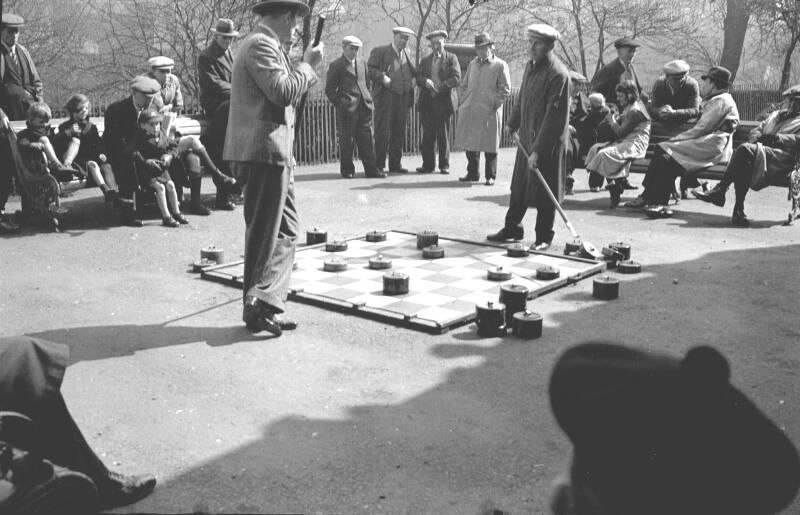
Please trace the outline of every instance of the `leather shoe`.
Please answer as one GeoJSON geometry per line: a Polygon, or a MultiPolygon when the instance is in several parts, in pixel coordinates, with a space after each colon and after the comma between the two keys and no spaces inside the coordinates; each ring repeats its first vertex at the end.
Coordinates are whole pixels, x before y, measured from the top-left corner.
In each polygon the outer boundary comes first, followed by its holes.
{"type": "Polygon", "coordinates": [[[720,189],[718,185],[708,191],[692,190],[692,195],[701,201],[708,202],[720,207],[724,207],[725,203],[726,189],[720,189]]]}
{"type": "Polygon", "coordinates": [[[341,174],[343,178],[349,179],[354,178],[354,172],[346,172],[348,173],[343,173],[341,174]]]}
{"type": "Polygon", "coordinates": [[[142,227],[144,225],[142,220],[133,216],[124,216],[121,222],[122,225],[130,227],[137,227],[135,228],[142,227]]]}
{"type": "Polygon", "coordinates": [[[16,234],[22,231],[20,226],[10,221],[0,221],[0,234],[16,234]]]}
{"type": "Polygon", "coordinates": [[[621,187],[625,190],[637,190],[638,186],[633,184],[629,182],[627,178],[623,178],[616,181],[618,185],[623,186],[621,187]]]}
{"type": "Polygon", "coordinates": [[[736,227],[749,227],[750,223],[742,208],[735,208],[732,215],[732,224],[736,227]]]}
{"type": "Polygon", "coordinates": [[[268,305],[262,301],[254,297],[248,297],[244,303],[242,320],[245,322],[247,329],[252,333],[268,332],[279,337],[282,333],[282,329],[275,317],[275,315],[268,305]]]}
{"type": "Polygon", "coordinates": [[[396,168],[398,169],[393,169],[389,170],[389,173],[398,174],[405,174],[409,173],[408,169],[402,168],[396,168]]]}
{"type": "Polygon", "coordinates": [[[416,167],[416,172],[419,173],[424,174],[433,173],[434,170],[423,167],[418,167],[417,169],[416,167]]]}
{"type": "Polygon", "coordinates": [[[627,208],[639,209],[644,208],[647,204],[647,202],[643,196],[639,196],[634,199],[626,202],[621,206],[627,208]]]}
{"type": "Polygon", "coordinates": [[[115,472],[109,471],[107,480],[99,483],[98,486],[101,509],[108,509],[132,504],[148,496],[154,489],[156,485],[156,478],[150,474],[138,475],[125,475],[115,472]]]}
{"type": "Polygon", "coordinates": [[[551,242],[537,241],[536,241],[529,247],[529,251],[533,251],[542,252],[548,250],[551,246],[551,242]]]}
{"type": "Polygon", "coordinates": [[[184,217],[181,213],[173,213],[172,216],[178,223],[184,225],[189,224],[189,220],[184,217]]]}
{"type": "Polygon", "coordinates": [[[461,182],[477,182],[481,179],[478,177],[467,175],[464,176],[459,178],[460,183],[461,182]]]}
{"type": "Polygon", "coordinates": [[[218,210],[232,211],[235,210],[235,205],[229,200],[221,200],[215,202],[215,209],[218,210]]]}
{"type": "Polygon", "coordinates": [[[449,168],[440,168],[440,173],[443,174],[449,174],[449,168]]]}
{"type": "Polygon", "coordinates": [[[485,181],[485,185],[487,186],[491,186],[494,185],[495,181],[493,178],[487,178],[485,181]]]}
{"type": "Polygon", "coordinates": [[[278,314],[274,314],[274,320],[278,325],[282,331],[286,331],[293,330],[297,328],[298,324],[295,320],[278,314]]]}
{"type": "Polygon", "coordinates": [[[369,173],[365,173],[366,177],[371,178],[385,178],[387,177],[387,173],[382,170],[378,170],[369,173]]]}
{"type": "Polygon", "coordinates": [[[206,216],[210,215],[210,210],[206,207],[199,201],[190,201],[188,208],[189,213],[197,215],[206,216]]]}
{"type": "Polygon", "coordinates": [[[517,241],[522,239],[524,235],[524,229],[521,227],[514,227],[512,228],[504,228],[496,233],[490,234],[486,236],[486,240],[494,242],[505,242],[509,240],[513,240],[517,241]]]}

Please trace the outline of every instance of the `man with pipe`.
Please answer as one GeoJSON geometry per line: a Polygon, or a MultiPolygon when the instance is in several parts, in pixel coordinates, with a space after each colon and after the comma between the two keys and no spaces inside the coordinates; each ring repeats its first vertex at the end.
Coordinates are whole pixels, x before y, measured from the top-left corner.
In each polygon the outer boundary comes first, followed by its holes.
{"type": "Polygon", "coordinates": [[[284,312],[298,231],[298,222],[293,189],[293,151],[295,114],[294,105],[319,78],[313,68],[323,61],[323,47],[321,43],[306,50],[302,62],[293,67],[281,44],[289,39],[298,24],[310,11],[303,0],[263,0],[252,7],[253,13],[259,16],[258,24],[241,44],[233,64],[230,109],[223,158],[231,163],[231,168],[237,180],[243,184],[245,229],[245,266],[243,282],[243,319],[249,331],[256,333],[265,331],[279,336],[283,330],[296,328],[296,322],[278,317],[284,312]]]}
{"type": "Polygon", "coordinates": [[[535,230],[536,238],[530,250],[543,251],[550,247],[554,234],[553,228],[556,208],[540,181],[534,176],[532,170],[537,167],[557,199],[561,203],[565,192],[566,166],[570,96],[570,81],[568,69],[553,53],[554,45],[561,35],[552,27],[545,24],[533,24],[526,28],[531,60],[527,63],[519,93],[506,128],[523,149],[518,149],[512,178],[510,201],[503,229],[487,236],[487,240],[498,242],[523,239],[524,231],[521,223],[528,207],[537,207],[537,216],[535,230]]]}

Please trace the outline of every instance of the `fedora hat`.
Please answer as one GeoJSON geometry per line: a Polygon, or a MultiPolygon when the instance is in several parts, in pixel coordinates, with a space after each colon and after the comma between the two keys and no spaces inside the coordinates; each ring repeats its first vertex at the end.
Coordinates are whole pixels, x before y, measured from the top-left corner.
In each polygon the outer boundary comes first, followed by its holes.
{"type": "Polygon", "coordinates": [[[255,4],[251,9],[253,13],[260,16],[264,13],[277,8],[294,9],[299,9],[299,16],[304,17],[309,14],[310,10],[307,4],[304,0],[264,0],[255,4]]]}
{"type": "Polygon", "coordinates": [[[712,66],[706,73],[701,76],[701,79],[705,79],[710,78],[726,87],[730,86],[731,82],[731,72],[727,68],[719,66],[712,66]]]}
{"type": "Polygon", "coordinates": [[[611,343],[584,343],[568,349],[559,359],[552,372],[549,389],[552,410],[558,423],[573,444],[572,481],[576,489],[590,492],[603,513],[623,514],[673,515],[724,514],[731,515],[776,513],[791,502],[800,485],[800,459],[793,443],[749,398],[731,383],[729,362],[715,349],[707,346],[691,348],[684,356],[673,356],[611,343]]]}
{"type": "Polygon", "coordinates": [[[487,45],[494,44],[494,43],[490,36],[488,32],[481,32],[475,36],[474,45],[476,48],[487,45]]]}
{"type": "Polygon", "coordinates": [[[217,23],[216,27],[211,29],[212,32],[218,35],[228,37],[237,37],[240,33],[235,28],[234,22],[230,19],[224,18],[220,18],[217,23]]]}

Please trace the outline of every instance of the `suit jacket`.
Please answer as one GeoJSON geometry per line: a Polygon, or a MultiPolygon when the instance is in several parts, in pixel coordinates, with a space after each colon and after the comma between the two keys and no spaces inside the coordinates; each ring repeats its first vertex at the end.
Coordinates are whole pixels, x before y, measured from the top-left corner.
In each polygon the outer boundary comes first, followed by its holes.
{"type": "Polygon", "coordinates": [[[108,153],[109,160],[114,161],[126,158],[126,148],[137,132],[138,128],[137,119],[138,113],[134,105],[132,95],[126,98],[113,103],[108,106],[105,112],[104,119],[104,131],[102,137],[106,149],[108,153]]]}
{"type": "MultiPolygon", "coordinates": [[[[0,53],[0,107],[5,108],[8,101],[7,97],[12,96],[21,97],[30,95],[31,99],[27,102],[28,106],[34,102],[43,101],[43,85],[33,60],[25,47],[16,43],[16,52],[18,57],[19,67],[19,72],[8,67],[6,61],[6,52],[4,48],[0,53]],[[24,91],[20,91],[19,83],[24,91]],[[13,73],[14,77],[6,76],[13,73]]],[[[9,113],[9,109],[4,109],[9,113]]]]}
{"type": "Polygon", "coordinates": [[[211,118],[220,103],[230,98],[231,80],[233,61],[233,56],[230,49],[223,50],[213,39],[211,44],[199,54],[197,61],[198,79],[200,91],[200,101],[207,117],[211,118]]]}
{"type": "Polygon", "coordinates": [[[293,67],[284,51],[276,34],[266,26],[259,24],[243,41],[234,60],[232,75],[230,109],[223,158],[227,161],[264,163],[287,167],[292,165],[293,155],[295,114],[294,106],[318,78],[311,65],[302,62],[293,67]]]}
{"type": "MultiPolygon", "coordinates": [[[[391,44],[374,48],[370,54],[367,64],[373,87],[372,91],[373,97],[377,98],[389,90],[387,87],[383,86],[383,77],[387,76],[387,72],[391,67],[394,61],[396,55],[393,46],[391,44]]],[[[406,50],[404,48],[402,52],[405,56],[411,68],[412,80],[412,88],[414,78],[416,78],[417,72],[406,50]]],[[[413,103],[413,89],[409,89],[409,104],[413,103]]]]}
{"type": "Polygon", "coordinates": [[[444,107],[446,114],[452,114],[458,107],[457,88],[462,77],[457,55],[442,49],[442,58],[438,69],[439,92],[434,95],[425,85],[427,79],[432,79],[433,53],[429,54],[421,60],[416,78],[417,84],[420,92],[419,99],[420,108],[424,110],[436,103],[444,107]]]}
{"type": "Polygon", "coordinates": [[[367,65],[365,60],[357,57],[355,61],[355,71],[345,56],[341,56],[333,61],[329,67],[326,78],[325,93],[327,97],[337,108],[354,113],[362,102],[371,112],[373,109],[373,100],[370,91],[372,81],[367,71],[367,65]]]}
{"type": "MultiPolygon", "coordinates": [[[[616,94],[615,87],[619,84],[621,76],[625,72],[625,68],[619,58],[615,59],[600,69],[593,78],[591,84],[591,90],[602,93],[608,103],[616,103],[616,94]]],[[[642,89],[632,64],[630,68],[639,93],[641,94],[642,89]]]]}

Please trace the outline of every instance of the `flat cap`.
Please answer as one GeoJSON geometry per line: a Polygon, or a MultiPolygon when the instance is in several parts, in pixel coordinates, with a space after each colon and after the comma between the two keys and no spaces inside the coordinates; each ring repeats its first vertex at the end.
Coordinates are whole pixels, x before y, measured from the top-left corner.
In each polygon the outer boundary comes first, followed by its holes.
{"type": "Polygon", "coordinates": [[[795,85],[785,90],[782,94],[782,96],[786,97],[795,98],[800,98],[800,85],[795,85]]]}
{"type": "Polygon", "coordinates": [[[408,36],[415,36],[415,35],[414,31],[406,27],[399,26],[394,28],[393,27],[392,32],[396,34],[404,34],[408,36]]]}
{"type": "Polygon", "coordinates": [[[690,69],[690,66],[684,60],[678,59],[666,63],[663,67],[664,74],[671,75],[687,73],[690,69]]]}
{"type": "Polygon", "coordinates": [[[641,43],[634,39],[629,37],[624,37],[617,39],[614,43],[615,48],[628,47],[636,48],[641,46],[641,43]]]}
{"type": "Polygon", "coordinates": [[[174,62],[171,58],[164,56],[156,56],[148,59],[148,65],[152,68],[160,69],[161,68],[171,68],[174,66],[174,62]]]}
{"type": "Polygon", "coordinates": [[[558,41],[560,38],[560,33],[550,25],[538,23],[530,25],[526,28],[526,32],[529,37],[545,40],[551,42],[558,41]]]}
{"type": "Polygon", "coordinates": [[[154,79],[147,76],[141,75],[133,78],[130,83],[130,89],[134,91],[146,94],[154,94],[160,91],[161,87],[159,83],[154,79]]]}
{"type": "Polygon", "coordinates": [[[0,23],[0,28],[13,27],[20,27],[24,26],[25,22],[21,16],[11,13],[2,13],[2,20],[0,23]]]}
{"type": "Polygon", "coordinates": [[[342,44],[343,46],[348,45],[346,46],[362,47],[363,45],[362,41],[357,37],[355,36],[345,36],[342,40],[342,44]]]}
{"type": "Polygon", "coordinates": [[[446,39],[448,38],[448,34],[447,31],[443,30],[439,29],[441,30],[435,30],[427,34],[425,37],[430,40],[431,39],[438,36],[442,37],[446,39]]]}

